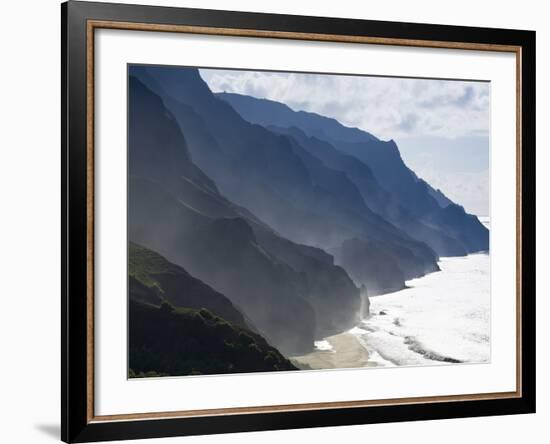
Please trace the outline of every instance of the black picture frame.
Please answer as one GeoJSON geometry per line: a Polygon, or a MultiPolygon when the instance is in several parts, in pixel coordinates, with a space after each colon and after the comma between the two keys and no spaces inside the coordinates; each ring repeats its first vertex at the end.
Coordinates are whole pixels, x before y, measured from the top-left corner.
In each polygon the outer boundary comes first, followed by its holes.
{"type": "Polygon", "coordinates": [[[535,31],[528,31],[313,17],[115,4],[71,1],[61,4],[62,104],[62,163],[61,167],[62,203],[62,312],[61,439],[66,442],[82,442],[146,438],[346,425],[529,413],[535,412],[535,102],[535,31]],[[487,45],[512,45],[520,48],[521,104],[520,212],[521,220],[521,278],[519,290],[522,294],[520,311],[521,395],[509,398],[414,403],[353,407],[340,407],[309,410],[240,413],[228,415],[96,421],[90,416],[89,377],[88,343],[94,327],[90,326],[88,293],[89,279],[89,238],[87,228],[90,216],[87,148],[89,142],[87,96],[87,79],[90,74],[87,63],[87,23],[92,20],[169,25],[179,25],[339,36],[367,36],[372,38],[471,43],[487,45]]]}

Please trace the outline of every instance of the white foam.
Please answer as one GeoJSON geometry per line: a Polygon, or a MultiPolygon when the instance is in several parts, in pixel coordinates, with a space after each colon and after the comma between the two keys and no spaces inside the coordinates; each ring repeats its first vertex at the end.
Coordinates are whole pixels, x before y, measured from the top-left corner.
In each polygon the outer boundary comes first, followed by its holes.
{"type": "Polygon", "coordinates": [[[320,351],[332,351],[333,349],[332,345],[326,340],[320,340],[314,342],[314,346],[315,350],[320,351]]]}
{"type": "Polygon", "coordinates": [[[388,361],[398,365],[423,365],[458,361],[472,363],[488,362],[490,358],[490,257],[486,254],[477,254],[459,258],[442,258],[439,264],[442,271],[406,282],[409,288],[393,293],[371,298],[371,317],[363,321],[360,327],[349,331],[361,337],[370,351],[380,355],[383,361],[388,361]]]}

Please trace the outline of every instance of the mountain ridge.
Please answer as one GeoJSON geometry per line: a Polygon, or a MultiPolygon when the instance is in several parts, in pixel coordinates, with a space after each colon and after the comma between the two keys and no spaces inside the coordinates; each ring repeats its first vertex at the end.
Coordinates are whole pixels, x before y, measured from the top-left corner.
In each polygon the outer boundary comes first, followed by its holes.
{"type": "MultiPolygon", "coordinates": [[[[196,166],[186,165],[180,169],[172,170],[173,159],[170,150],[158,149],[171,174],[158,175],[154,169],[140,168],[143,151],[148,151],[160,143],[177,144],[185,151],[187,146],[186,138],[166,112],[162,100],[153,100],[155,94],[134,77],[130,78],[130,132],[129,233],[130,239],[157,251],[225,295],[237,305],[267,339],[284,352],[303,352],[312,349],[314,339],[330,332],[352,327],[356,321],[356,313],[360,304],[359,291],[344,271],[334,265],[330,256],[311,247],[301,246],[282,239],[264,223],[246,210],[231,203],[212,186],[210,179],[195,170],[196,166]],[[159,132],[173,135],[175,139],[166,141],[158,136],[159,132]],[[189,170],[196,179],[191,181],[185,175],[189,170]],[[147,102],[147,107],[141,108],[133,105],[147,102]],[[146,131],[152,124],[158,131],[146,131]],[[270,252],[277,245],[277,255],[270,252]],[[293,267],[286,263],[293,257],[293,267]],[[337,293],[338,305],[332,302],[337,293]],[[332,309],[334,317],[329,319],[328,314],[332,309]],[[148,100],[139,99],[141,95],[147,96],[148,100]],[[322,272],[328,282],[323,283],[322,272]]],[[[174,159],[192,164],[191,157],[177,154],[174,159]]]]}
{"type": "MultiPolygon", "coordinates": [[[[477,219],[452,202],[444,206],[446,197],[434,190],[403,163],[395,141],[384,142],[367,133],[344,127],[331,120],[330,131],[315,126],[316,135],[308,135],[299,127],[284,128],[247,122],[231,105],[212,93],[196,69],[173,67],[145,67],[131,65],[129,74],[129,240],[157,252],[230,301],[240,318],[228,308],[222,316],[234,324],[249,327],[287,356],[312,350],[314,341],[353,327],[358,321],[360,308],[365,297],[403,289],[406,281],[438,270],[438,252],[453,250],[454,255],[465,254],[484,242],[484,234],[474,226],[477,219]],[[385,179],[386,188],[379,183],[380,170],[391,171],[395,162],[399,163],[399,176],[385,179]],[[419,194],[419,208],[403,207],[401,200],[419,194]],[[399,177],[415,184],[405,195],[399,177]],[[336,145],[317,136],[345,138],[336,145]]],[[[148,292],[139,281],[130,281],[140,304],[157,306],[163,295],[148,292]]],[[[318,115],[308,115],[308,119],[326,120],[318,115]]]]}
{"type": "MultiPolygon", "coordinates": [[[[193,159],[216,183],[222,192],[238,205],[244,206],[286,238],[298,243],[314,246],[322,246],[333,254],[338,254],[341,243],[350,238],[366,236],[379,241],[378,246],[395,259],[387,264],[388,269],[395,268],[395,275],[403,273],[408,278],[418,277],[438,269],[435,254],[427,245],[410,237],[368,210],[358,215],[356,207],[345,204],[347,199],[343,199],[342,190],[325,183],[320,187],[312,177],[312,166],[304,163],[304,158],[297,155],[293,142],[260,126],[247,123],[231,106],[212,94],[196,70],[185,68],[156,69],[148,67],[139,69],[133,73],[139,76],[141,71],[146,71],[142,78],[146,83],[151,76],[155,81],[148,84],[153,88],[162,87],[157,93],[162,97],[189,140],[193,159]]],[[[371,275],[370,282],[364,283],[373,293],[377,293],[377,275],[371,275]]],[[[376,260],[369,250],[363,252],[371,260],[376,260]]],[[[332,174],[324,165],[319,166],[325,173],[332,174]]]]}
{"type": "MultiPolygon", "coordinates": [[[[474,252],[487,250],[489,241],[488,230],[477,220],[471,218],[464,212],[446,210],[450,206],[461,207],[452,202],[440,191],[433,188],[405,165],[394,140],[384,141],[371,137],[367,132],[362,140],[339,139],[333,134],[322,133],[302,124],[297,112],[279,102],[235,94],[217,93],[218,97],[230,104],[247,120],[290,135],[302,141],[303,146],[308,145],[304,141],[304,136],[309,139],[310,150],[313,139],[327,144],[342,154],[351,156],[368,168],[363,170],[363,175],[373,175],[376,180],[386,193],[372,196],[364,196],[371,208],[401,228],[427,243],[442,256],[459,256],[474,252]],[[381,200],[393,200],[392,208],[387,210],[380,204],[381,200]],[[449,213],[455,214],[455,219],[443,216],[449,213]],[[277,112],[277,118],[270,118],[272,113],[277,112]]],[[[340,158],[340,165],[333,157],[331,161],[324,158],[332,167],[349,172],[350,166],[344,167],[340,158]]],[[[310,120],[317,116],[310,113],[310,120]]],[[[347,130],[342,124],[341,131],[347,130]]],[[[355,181],[361,180],[354,176],[355,181]]]]}

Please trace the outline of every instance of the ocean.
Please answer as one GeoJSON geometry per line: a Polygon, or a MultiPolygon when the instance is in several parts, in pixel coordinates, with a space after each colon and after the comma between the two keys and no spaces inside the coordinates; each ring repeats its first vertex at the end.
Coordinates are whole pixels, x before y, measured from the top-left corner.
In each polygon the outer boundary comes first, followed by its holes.
{"type": "Polygon", "coordinates": [[[481,253],[463,257],[441,258],[439,264],[441,271],[406,282],[408,288],[396,292],[370,298],[370,316],[350,331],[368,349],[371,362],[378,366],[396,366],[429,365],[449,363],[481,363],[490,361],[490,255],[481,253]]]}

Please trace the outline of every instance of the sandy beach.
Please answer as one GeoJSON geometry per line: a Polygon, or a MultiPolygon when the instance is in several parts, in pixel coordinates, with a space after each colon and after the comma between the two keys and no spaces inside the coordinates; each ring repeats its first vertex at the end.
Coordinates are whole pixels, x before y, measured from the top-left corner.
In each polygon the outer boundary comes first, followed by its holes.
{"type": "Polygon", "coordinates": [[[348,332],[344,332],[324,339],[333,347],[329,350],[316,350],[310,353],[304,355],[291,357],[291,361],[297,366],[304,369],[320,369],[343,368],[351,368],[372,367],[377,365],[369,361],[369,355],[367,350],[361,344],[356,336],[348,332]]]}

